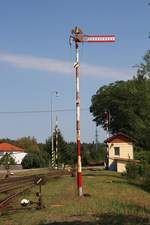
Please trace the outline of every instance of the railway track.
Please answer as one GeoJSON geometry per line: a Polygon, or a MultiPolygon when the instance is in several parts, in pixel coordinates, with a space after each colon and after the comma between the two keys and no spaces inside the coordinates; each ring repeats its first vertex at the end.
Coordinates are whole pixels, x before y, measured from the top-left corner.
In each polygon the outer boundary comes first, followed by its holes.
{"type": "Polygon", "coordinates": [[[0,214],[2,214],[3,210],[7,208],[16,196],[17,196],[32,188],[32,187],[36,185],[38,180],[41,179],[42,179],[43,184],[50,180],[59,178],[63,176],[64,175],[69,174],[64,171],[60,170],[51,170],[53,171],[49,171],[49,173],[45,174],[32,175],[28,176],[17,177],[13,177],[5,179],[0,179],[0,195],[2,195],[2,199],[0,196],[0,214]]]}

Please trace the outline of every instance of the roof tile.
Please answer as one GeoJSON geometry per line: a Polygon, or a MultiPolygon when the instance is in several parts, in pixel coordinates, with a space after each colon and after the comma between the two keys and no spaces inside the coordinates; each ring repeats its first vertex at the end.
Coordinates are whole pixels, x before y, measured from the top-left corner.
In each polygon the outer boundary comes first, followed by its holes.
{"type": "Polygon", "coordinates": [[[0,146],[0,152],[24,152],[25,150],[19,147],[17,147],[11,144],[7,143],[1,143],[0,146]]]}

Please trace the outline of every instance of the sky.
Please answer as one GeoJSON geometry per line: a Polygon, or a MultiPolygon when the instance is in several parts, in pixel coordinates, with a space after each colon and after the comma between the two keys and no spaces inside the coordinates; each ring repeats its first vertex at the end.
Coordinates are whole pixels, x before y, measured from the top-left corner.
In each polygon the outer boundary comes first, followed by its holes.
{"type": "MultiPolygon", "coordinates": [[[[77,1],[69,0],[0,0],[0,128],[0,138],[7,138],[16,139],[26,136],[34,136],[38,142],[44,142],[51,134],[51,103],[53,111],[53,127],[58,116],[58,124],[63,136],[66,141],[75,141],[76,137],[75,119],[75,72],[73,66],[75,59],[75,52],[74,45],[69,46],[69,39],[70,31],[76,26],[82,28],[84,34],[93,35],[105,35],[114,34],[116,37],[116,43],[88,43],[80,44],[80,79],[81,113],[81,142],[91,142],[95,140],[95,124],[93,118],[88,109],[91,104],[91,98],[101,86],[106,85],[117,80],[126,80],[131,79],[136,72],[134,65],[140,64],[145,53],[149,49],[150,43],[148,36],[150,29],[149,23],[150,19],[150,7],[147,0],[111,0],[75,0],[77,1]],[[55,91],[59,92],[59,97],[55,96],[55,91]]],[[[98,139],[101,143],[106,137],[106,133],[98,126],[98,139]]]]}

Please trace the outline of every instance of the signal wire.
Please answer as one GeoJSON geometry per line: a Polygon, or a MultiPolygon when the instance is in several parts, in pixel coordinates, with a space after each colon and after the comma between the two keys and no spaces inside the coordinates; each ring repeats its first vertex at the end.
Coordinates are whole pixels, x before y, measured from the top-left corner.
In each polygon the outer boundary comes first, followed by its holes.
{"type": "MultiPolygon", "coordinates": [[[[25,114],[40,113],[44,113],[59,112],[73,112],[77,110],[73,109],[69,108],[71,109],[67,108],[65,109],[61,109],[51,110],[53,111],[49,110],[36,110],[22,111],[0,111],[0,114],[25,114]]],[[[81,108],[81,111],[89,111],[89,108],[81,108]]]]}

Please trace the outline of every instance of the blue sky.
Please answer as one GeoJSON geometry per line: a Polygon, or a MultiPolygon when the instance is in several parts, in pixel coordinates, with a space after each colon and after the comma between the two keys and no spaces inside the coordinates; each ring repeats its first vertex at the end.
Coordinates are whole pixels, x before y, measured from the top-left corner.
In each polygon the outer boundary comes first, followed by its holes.
{"type": "MultiPolygon", "coordinates": [[[[81,108],[88,108],[91,103],[91,97],[96,91],[101,86],[117,80],[126,80],[132,78],[135,72],[133,65],[140,63],[145,52],[150,47],[150,40],[148,38],[150,15],[150,6],[147,5],[148,1],[136,0],[111,0],[75,0],[25,0],[0,0],[0,105],[0,112],[4,112],[42,110],[50,110],[50,99],[53,91],[57,91],[61,94],[57,99],[53,93],[53,110],[65,110],[53,113],[53,120],[58,115],[59,126],[64,137],[68,141],[75,141],[75,112],[63,109],[75,109],[75,76],[73,67],[74,59],[74,45],[70,49],[68,40],[70,30],[76,26],[81,27],[85,34],[116,34],[116,43],[85,43],[80,46],[81,82],[81,108]]],[[[38,141],[44,142],[51,132],[51,116],[50,112],[44,113],[36,113],[12,114],[0,113],[0,138],[10,138],[15,139],[24,136],[35,136],[38,141]]],[[[87,109],[81,112],[81,142],[92,142],[95,138],[95,125],[92,121],[92,116],[87,109]]],[[[98,128],[99,142],[105,138],[105,132],[98,128]]]]}

